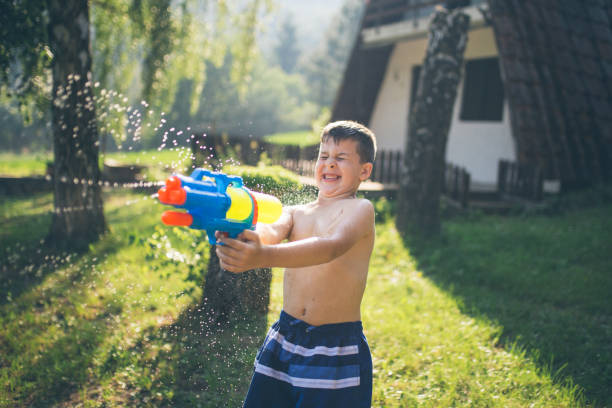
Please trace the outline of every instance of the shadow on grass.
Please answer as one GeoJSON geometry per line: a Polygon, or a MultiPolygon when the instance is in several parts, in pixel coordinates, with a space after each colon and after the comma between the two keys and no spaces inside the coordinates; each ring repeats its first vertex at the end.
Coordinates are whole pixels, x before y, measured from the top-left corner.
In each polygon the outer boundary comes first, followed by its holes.
{"type": "Polygon", "coordinates": [[[252,373],[254,357],[265,335],[267,328],[266,315],[251,315],[227,324],[211,323],[201,309],[193,308],[184,312],[173,324],[157,329],[151,329],[144,334],[134,347],[125,351],[135,357],[131,361],[125,360],[124,368],[114,367],[118,371],[131,366],[133,375],[127,375],[124,395],[119,398],[130,406],[152,405],[157,406],[240,407],[246,394],[252,373]]]}
{"type": "Polygon", "coordinates": [[[606,205],[555,216],[502,217],[486,216],[451,220],[445,223],[442,237],[427,242],[410,236],[404,237],[404,243],[416,260],[419,268],[426,276],[456,299],[462,311],[478,318],[484,318],[501,327],[500,346],[508,348],[514,344],[519,346],[559,383],[578,384],[584,391],[585,397],[596,406],[610,406],[612,402],[612,280],[609,257],[609,233],[612,229],[612,206],[606,205]]]}
{"type": "MultiPolygon", "coordinates": [[[[102,259],[95,262],[81,255],[68,255],[59,263],[44,267],[46,274],[56,281],[53,286],[32,285],[29,290],[23,290],[20,297],[11,302],[0,305],[0,316],[6,325],[0,344],[0,366],[11,367],[9,384],[4,385],[14,401],[33,407],[46,407],[63,400],[86,381],[100,346],[118,323],[114,317],[121,312],[122,305],[113,298],[101,300],[99,304],[88,304],[84,294],[86,290],[96,279],[96,269],[102,259]]],[[[11,289],[13,294],[17,292],[14,285],[11,289]]],[[[42,281],[44,274],[35,278],[42,281]]],[[[24,289],[23,285],[17,289],[24,289]]]]}
{"type": "Polygon", "coordinates": [[[89,304],[85,294],[92,284],[101,284],[102,277],[98,273],[105,258],[117,252],[123,244],[119,239],[105,239],[97,246],[96,253],[104,256],[95,257],[83,249],[78,252],[53,249],[43,245],[51,215],[51,213],[17,217],[25,233],[3,232],[2,239],[14,237],[10,246],[4,246],[0,252],[0,321],[3,326],[0,339],[0,368],[5,369],[7,383],[0,386],[0,407],[5,402],[14,402],[18,406],[46,407],[62,401],[87,381],[93,361],[99,353],[100,346],[119,323],[115,320],[122,310],[122,301],[113,297],[98,299],[95,304],[89,304]],[[43,284],[47,278],[53,280],[52,284],[43,284]]]}
{"type": "MultiPolygon", "coordinates": [[[[49,226],[34,227],[51,214],[30,214],[19,220],[27,233],[13,241],[19,230],[13,229],[0,237],[12,245],[0,254],[3,270],[0,285],[3,294],[0,303],[0,406],[69,407],[78,405],[159,406],[241,406],[251,376],[254,357],[267,329],[266,314],[233,319],[230,325],[215,325],[195,306],[186,309],[174,319],[176,308],[167,308],[164,299],[158,303],[157,292],[142,291],[143,299],[128,295],[133,287],[165,286],[168,274],[180,271],[167,266],[174,261],[162,257],[146,258],[157,223],[149,219],[155,217],[147,211],[138,217],[119,206],[106,212],[114,231],[84,254],[51,253],[39,246],[49,226]],[[129,264],[154,276],[167,276],[159,279],[142,275],[143,283],[113,275],[113,271],[121,269],[121,258],[135,253],[146,265],[129,264]],[[158,304],[166,308],[157,310],[158,304]]],[[[168,298],[182,294],[166,289],[162,294],[168,298]]],[[[179,270],[186,276],[188,267],[179,270]]],[[[158,252],[165,254],[163,246],[158,252]]]]}

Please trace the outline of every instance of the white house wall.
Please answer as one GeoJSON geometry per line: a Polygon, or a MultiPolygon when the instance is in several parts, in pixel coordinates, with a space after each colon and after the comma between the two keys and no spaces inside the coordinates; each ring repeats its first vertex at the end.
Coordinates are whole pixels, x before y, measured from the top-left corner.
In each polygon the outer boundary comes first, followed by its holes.
{"type": "MultiPolygon", "coordinates": [[[[507,103],[504,103],[503,120],[499,122],[461,121],[459,117],[460,102],[455,104],[447,148],[446,161],[465,167],[471,174],[474,186],[486,188],[494,186],[496,182],[498,160],[502,159],[515,160],[515,146],[511,133],[507,103]]],[[[383,149],[404,150],[409,110],[413,66],[422,64],[428,40],[424,37],[398,42],[395,46],[389,61],[386,73],[369,122],[371,129],[376,133],[378,148],[383,149]]],[[[465,55],[465,60],[495,56],[498,55],[492,30],[487,27],[470,30],[465,55]]],[[[461,101],[462,83],[456,100],[461,101]]]]}

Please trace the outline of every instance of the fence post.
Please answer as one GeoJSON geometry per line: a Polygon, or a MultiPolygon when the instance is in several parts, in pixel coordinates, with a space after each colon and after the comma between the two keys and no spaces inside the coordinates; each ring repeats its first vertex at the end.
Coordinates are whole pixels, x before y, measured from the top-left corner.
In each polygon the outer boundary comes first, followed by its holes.
{"type": "Polygon", "coordinates": [[[395,171],[394,175],[394,179],[393,181],[398,184],[399,184],[401,170],[402,156],[402,152],[397,150],[396,154],[395,171]]]}
{"type": "Polygon", "coordinates": [[[378,177],[378,181],[382,183],[386,182],[385,181],[385,168],[388,160],[387,159],[387,152],[383,150],[380,155],[380,171],[378,177]]]}
{"type": "Polygon", "coordinates": [[[464,169],[462,169],[462,192],[461,203],[463,208],[467,208],[468,207],[469,197],[470,181],[471,182],[470,174],[464,169]]]}
{"type": "Polygon", "coordinates": [[[497,186],[498,194],[501,194],[500,195],[505,193],[506,177],[506,162],[503,160],[499,160],[498,163],[497,182],[497,186]]]}

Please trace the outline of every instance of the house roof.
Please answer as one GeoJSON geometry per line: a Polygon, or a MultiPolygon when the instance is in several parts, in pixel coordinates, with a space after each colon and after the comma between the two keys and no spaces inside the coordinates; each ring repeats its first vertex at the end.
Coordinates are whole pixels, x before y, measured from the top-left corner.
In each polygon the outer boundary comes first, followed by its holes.
{"type": "MultiPolygon", "coordinates": [[[[410,38],[425,37],[427,33],[430,15],[436,4],[442,4],[442,0],[370,0],[367,4],[356,39],[345,70],[342,81],[337,93],[331,116],[332,120],[352,119],[368,125],[379,90],[382,84],[393,46],[398,41],[410,38]]],[[[483,20],[481,14],[473,7],[468,13],[475,14],[470,17],[479,23],[483,20]]],[[[485,0],[473,0],[473,3],[480,3],[485,0]]]]}
{"type": "MultiPolygon", "coordinates": [[[[519,162],[542,165],[547,178],[559,179],[567,186],[580,186],[596,180],[612,179],[612,3],[603,0],[551,2],[540,0],[523,3],[508,2],[504,0],[489,0],[497,46],[500,51],[502,75],[511,110],[512,133],[517,143],[517,154],[519,162]]],[[[420,25],[421,13],[429,12],[438,1],[424,0],[370,0],[368,4],[332,110],[332,120],[352,119],[368,125],[393,47],[394,43],[408,38],[410,23],[420,25]]],[[[422,36],[426,31],[426,25],[419,29],[422,36]]],[[[477,0],[471,3],[483,3],[477,0]]]]}

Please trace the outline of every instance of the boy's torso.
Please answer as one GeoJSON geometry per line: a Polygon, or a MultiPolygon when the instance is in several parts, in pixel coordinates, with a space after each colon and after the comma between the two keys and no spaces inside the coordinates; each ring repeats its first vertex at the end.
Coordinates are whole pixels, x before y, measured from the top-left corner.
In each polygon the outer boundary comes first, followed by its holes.
{"type": "MultiPolygon", "coordinates": [[[[313,325],[355,321],[360,320],[360,306],[366,284],[369,260],[374,241],[374,226],[372,231],[361,239],[345,253],[329,263],[307,267],[287,269],[284,276],[284,286],[283,307],[286,312],[313,325]]],[[[322,205],[313,203],[298,207],[293,212],[293,226],[289,239],[293,241],[313,237],[326,237],[331,235],[339,223],[356,216],[357,205],[360,199],[351,198],[340,200],[322,205]]]]}

